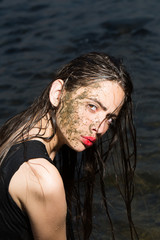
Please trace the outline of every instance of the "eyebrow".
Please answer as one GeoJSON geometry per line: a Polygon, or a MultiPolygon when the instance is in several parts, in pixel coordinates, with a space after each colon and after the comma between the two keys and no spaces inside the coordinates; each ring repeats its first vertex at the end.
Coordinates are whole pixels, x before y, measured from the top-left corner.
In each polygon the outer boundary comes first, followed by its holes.
{"type": "Polygon", "coordinates": [[[107,111],[107,108],[99,101],[95,98],[86,98],[93,101],[97,103],[97,105],[98,103],[100,107],[105,111],[107,111]]]}
{"type": "MultiPolygon", "coordinates": [[[[100,107],[105,111],[107,111],[107,108],[99,101],[95,98],[86,98],[93,101],[97,103],[97,105],[98,103],[100,107]]],[[[114,113],[118,108],[120,106],[121,106],[121,105],[123,101],[119,104],[119,105],[112,113],[109,113],[105,116],[108,117],[115,117],[115,118],[119,115],[114,114],[114,113]]]]}
{"type": "Polygon", "coordinates": [[[113,113],[108,113],[106,116],[106,118],[117,118],[119,116],[113,113]]]}

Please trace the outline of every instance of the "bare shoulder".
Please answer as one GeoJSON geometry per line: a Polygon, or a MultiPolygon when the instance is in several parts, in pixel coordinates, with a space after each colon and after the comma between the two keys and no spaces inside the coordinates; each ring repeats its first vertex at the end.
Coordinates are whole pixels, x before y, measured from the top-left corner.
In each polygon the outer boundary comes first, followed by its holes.
{"type": "Polygon", "coordinates": [[[11,180],[10,186],[10,190],[12,194],[14,192],[19,195],[20,199],[22,195],[17,193],[19,192],[23,192],[22,196],[24,196],[24,191],[29,194],[38,195],[41,197],[47,196],[47,197],[51,196],[53,199],[53,196],[57,197],[62,194],[66,194],[64,192],[64,188],[62,179],[56,167],[45,159],[41,158],[37,159],[32,159],[27,162],[24,163],[14,175],[11,180]]]}
{"type": "Polygon", "coordinates": [[[39,158],[41,159],[32,159],[27,162],[27,166],[25,166],[27,169],[28,174],[27,177],[31,185],[31,187],[30,185],[32,191],[40,189],[39,190],[39,194],[41,195],[41,190],[43,190],[43,193],[49,197],[49,195],[53,196],[53,194],[57,195],[58,194],[64,194],[64,188],[62,179],[56,167],[45,159],[39,158]]]}
{"type": "Polygon", "coordinates": [[[20,205],[21,209],[25,209],[30,219],[33,232],[37,239],[65,239],[65,230],[66,214],[67,210],[65,194],[63,183],[62,179],[56,167],[46,160],[46,159],[41,158],[37,159],[32,159],[22,165],[15,175],[13,176],[10,188],[10,192],[14,199],[20,205]],[[16,186],[19,181],[18,187],[16,186]]]}

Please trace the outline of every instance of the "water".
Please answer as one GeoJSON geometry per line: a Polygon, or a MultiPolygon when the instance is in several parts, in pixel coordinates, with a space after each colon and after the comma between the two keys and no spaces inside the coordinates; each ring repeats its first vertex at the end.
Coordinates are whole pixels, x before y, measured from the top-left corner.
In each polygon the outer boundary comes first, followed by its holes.
{"type": "MultiPolygon", "coordinates": [[[[118,57],[123,57],[125,63],[133,79],[135,90],[134,94],[135,112],[135,121],[137,129],[138,145],[138,158],[135,197],[133,204],[134,208],[133,212],[136,225],[141,239],[146,240],[159,240],[160,232],[160,205],[159,201],[160,195],[160,165],[159,161],[160,151],[160,110],[159,106],[160,92],[159,67],[160,61],[160,0],[124,0],[120,1],[114,0],[99,0],[95,1],[91,0],[86,1],[82,0],[61,0],[57,1],[49,0],[30,1],[24,0],[0,0],[0,94],[0,124],[10,117],[27,107],[46,85],[50,81],[55,70],[76,56],[89,51],[103,51],[118,57]]],[[[103,214],[103,210],[98,205],[100,200],[96,197],[95,208],[95,222],[97,226],[95,232],[95,239],[108,239],[106,235],[106,223],[103,214]]],[[[122,208],[116,194],[114,201],[116,208],[113,216],[118,225],[120,230],[119,239],[128,239],[125,230],[125,221],[121,218],[119,213],[122,208]]]]}

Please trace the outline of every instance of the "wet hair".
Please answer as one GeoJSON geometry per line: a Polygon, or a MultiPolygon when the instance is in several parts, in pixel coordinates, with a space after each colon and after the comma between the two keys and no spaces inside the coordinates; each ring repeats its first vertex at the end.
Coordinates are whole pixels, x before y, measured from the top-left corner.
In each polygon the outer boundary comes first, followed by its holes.
{"type": "Polygon", "coordinates": [[[56,131],[56,120],[55,116],[57,109],[51,105],[49,98],[50,89],[53,81],[61,78],[64,82],[64,90],[71,92],[78,88],[89,85],[96,82],[107,81],[113,81],[118,83],[124,91],[125,97],[123,105],[114,125],[98,142],[80,154],[66,146],[63,146],[56,157],[56,162],[63,179],[65,188],[68,208],[67,225],[67,239],[73,239],[76,231],[76,238],[88,240],[92,230],[92,207],[94,187],[96,176],[99,176],[99,180],[101,189],[103,203],[110,223],[112,239],[115,239],[114,229],[109,211],[105,188],[104,175],[108,159],[110,159],[113,165],[115,177],[115,181],[125,203],[129,224],[131,239],[138,238],[132,219],[131,208],[131,203],[133,198],[134,188],[134,173],[136,165],[136,136],[132,116],[132,100],[131,96],[133,89],[132,83],[129,75],[123,66],[122,62],[104,53],[91,52],[81,56],[73,60],[62,68],[55,76],[53,80],[44,91],[41,96],[37,98],[29,108],[6,122],[0,129],[0,160],[2,162],[11,146],[17,143],[31,139],[35,137],[42,138],[46,141],[50,141],[53,137],[56,131]],[[51,121],[53,128],[53,134],[47,138],[44,137],[41,130],[46,128],[51,121]],[[39,131],[36,136],[29,136],[29,131],[40,121],[40,126],[39,131]],[[48,120],[46,126],[42,126],[42,120],[45,116],[48,120]]]}

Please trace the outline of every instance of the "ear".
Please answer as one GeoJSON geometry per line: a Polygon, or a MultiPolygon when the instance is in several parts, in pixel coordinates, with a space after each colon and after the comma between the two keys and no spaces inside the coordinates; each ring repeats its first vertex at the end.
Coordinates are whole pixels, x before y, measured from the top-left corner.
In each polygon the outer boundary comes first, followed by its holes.
{"type": "Polygon", "coordinates": [[[62,91],[64,83],[64,81],[60,79],[56,79],[58,80],[55,80],[52,84],[49,95],[50,101],[53,106],[57,107],[59,104],[62,91]]]}

